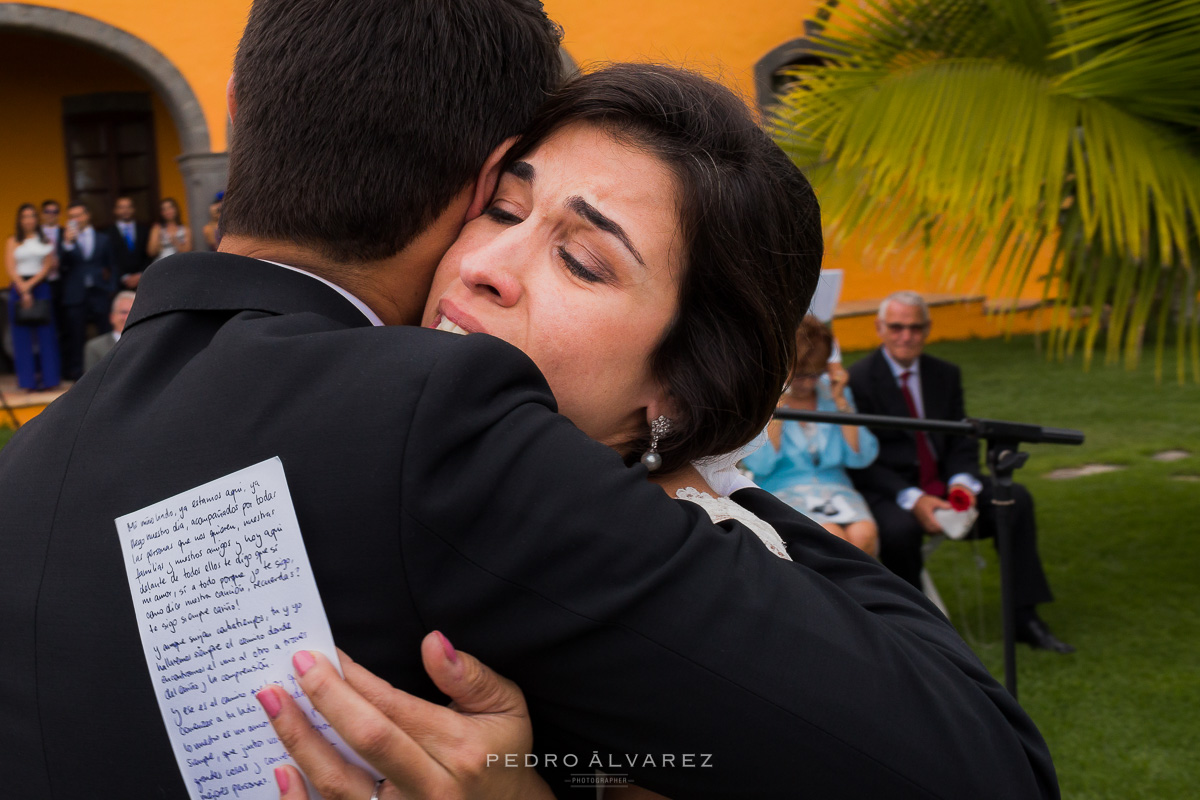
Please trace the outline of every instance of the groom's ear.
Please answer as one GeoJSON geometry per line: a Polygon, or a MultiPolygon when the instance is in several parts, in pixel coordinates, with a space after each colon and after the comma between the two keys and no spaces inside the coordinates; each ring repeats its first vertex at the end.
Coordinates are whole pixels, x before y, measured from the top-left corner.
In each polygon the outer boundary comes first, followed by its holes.
{"type": "Polygon", "coordinates": [[[494,194],[500,175],[500,165],[504,157],[516,141],[518,137],[510,137],[492,151],[480,172],[476,182],[473,196],[465,217],[464,222],[469,222],[481,215],[494,194]]]}
{"type": "Polygon", "coordinates": [[[227,83],[226,95],[227,99],[227,106],[229,117],[231,122],[235,120],[237,109],[237,101],[235,91],[235,75],[232,73],[227,83]]]}

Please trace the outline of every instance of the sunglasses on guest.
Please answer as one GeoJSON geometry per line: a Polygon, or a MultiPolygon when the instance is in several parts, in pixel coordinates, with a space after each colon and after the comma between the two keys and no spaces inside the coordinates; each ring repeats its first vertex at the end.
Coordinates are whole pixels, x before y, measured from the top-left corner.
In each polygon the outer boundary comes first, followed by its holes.
{"type": "Polygon", "coordinates": [[[915,334],[925,333],[929,326],[928,322],[923,323],[904,324],[902,323],[886,323],[885,326],[890,333],[899,334],[905,331],[915,334]]]}

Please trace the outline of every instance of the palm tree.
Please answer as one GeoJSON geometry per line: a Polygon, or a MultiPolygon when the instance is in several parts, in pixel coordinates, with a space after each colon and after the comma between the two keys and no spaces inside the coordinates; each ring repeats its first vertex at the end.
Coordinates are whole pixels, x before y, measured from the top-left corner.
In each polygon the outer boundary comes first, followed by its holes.
{"type": "Polygon", "coordinates": [[[1194,379],[1200,381],[1200,310],[1197,306],[1197,222],[1200,218],[1200,3],[1195,0],[1061,0],[827,0],[828,23],[816,39],[828,56],[825,65],[797,67],[773,119],[777,139],[809,174],[822,201],[828,237],[834,246],[852,232],[868,233],[874,246],[918,254],[954,280],[994,281],[1003,296],[1015,296],[1039,269],[1047,269],[1045,295],[1051,310],[1050,352],[1063,359],[1082,341],[1085,367],[1104,328],[1108,360],[1136,364],[1148,329],[1156,340],[1157,372],[1161,378],[1163,347],[1172,320],[1178,341],[1178,376],[1184,381],[1189,353],[1194,379]]]}

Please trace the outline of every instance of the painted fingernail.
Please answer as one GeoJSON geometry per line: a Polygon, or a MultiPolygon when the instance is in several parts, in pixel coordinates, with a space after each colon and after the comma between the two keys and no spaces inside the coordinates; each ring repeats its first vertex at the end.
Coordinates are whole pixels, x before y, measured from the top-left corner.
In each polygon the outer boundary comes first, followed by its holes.
{"type": "Polygon", "coordinates": [[[299,651],[293,657],[293,664],[301,677],[315,664],[315,659],[309,651],[299,651]]]}
{"type": "Polygon", "coordinates": [[[280,767],[274,768],[274,775],[280,792],[285,794],[288,790],[290,785],[290,779],[286,769],[280,767]]]}
{"type": "Polygon", "coordinates": [[[256,695],[257,698],[271,719],[275,719],[279,714],[281,710],[281,702],[274,692],[271,688],[265,688],[256,695]]]}
{"type": "Polygon", "coordinates": [[[440,641],[447,659],[453,664],[458,664],[458,656],[456,650],[447,638],[439,631],[434,631],[440,641]]]}

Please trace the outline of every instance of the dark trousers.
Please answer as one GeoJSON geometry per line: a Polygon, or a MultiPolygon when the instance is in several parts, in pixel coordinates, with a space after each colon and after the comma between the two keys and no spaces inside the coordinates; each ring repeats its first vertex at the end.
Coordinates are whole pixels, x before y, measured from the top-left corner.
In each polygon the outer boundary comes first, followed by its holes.
{"type": "Polygon", "coordinates": [[[83,352],[87,338],[87,326],[89,322],[96,326],[96,335],[110,331],[111,327],[109,319],[112,295],[105,289],[94,287],[87,289],[83,302],[78,304],[64,305],[64,317],[66,336],[63,358],[65,376],[71,380],[77,380],[83,373],[83,352]]]}
{"type": "MultiPolygon", "coordinates": [[[[1037,533],[1033,497],[1023,485],[1013,484],[1014,504],[1012,514],[1012,555],[1014,575],[1014,602],[1019,609],[1054,600],[1037,549],[1037,533]]],[[[923,561],[921,549],[926,533],[913,514],[900,508],[892,499],[871,503],[871,509],[879,528],[880,560],[895,574],[919,589],[923,561]]],[[[968,538],[995,538],[995,508],[991,505],[992,485],[990,478],[984,477],[982,490],[977,500],[980,516],[968,538]]]]}
{"type": "Polygon", "coordinates": [[[62,302],[61,279],[56,280],[47,280],[51,293],[51,298],[56,324],[60,354],[63,352],[66,342],[66,320],[64,307],[62,302]]]}

